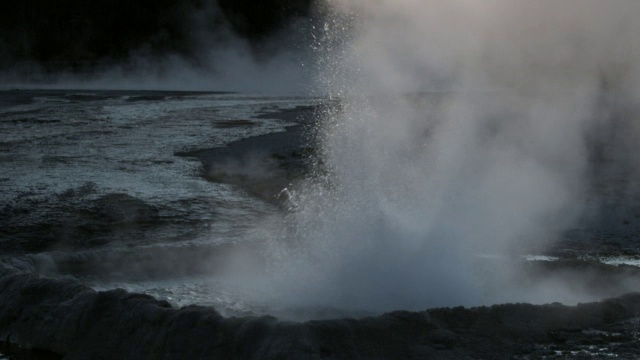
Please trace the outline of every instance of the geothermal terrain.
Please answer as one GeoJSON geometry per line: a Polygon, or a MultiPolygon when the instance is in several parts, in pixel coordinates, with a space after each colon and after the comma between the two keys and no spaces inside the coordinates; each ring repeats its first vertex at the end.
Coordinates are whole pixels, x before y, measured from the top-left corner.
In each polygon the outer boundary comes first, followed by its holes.
{"type": "Polygon", "coordinates": [[[61,90],[15,90],[2,92],[2,262],[1,329],[5,356],[21,358],[84,358],[189,357],[343,358],[381,356],[387,358],[494,358],[637,357],[640,296],[632,292],[638,288],[638,205],[628,193],[634,174],[624,170],[624,159],[607,158],[607,147],[592,162],[594,171],[606,171],[611,177],[596,177],[591,201],[596,204],[583,227],[567,230],[561,239],[544,248],[525,248],[511,255],[476,253],[480,268],[502,279],[501,269],[520,269],[518,280],[551,291],[538,284],[554,283],[553,292],[535,303],[545,305],[476,303],[460,300],[452,305],[484,305],[490,307],[450,307],[402,309],[367,307],[359,304],[286,301],[297,293],[272,294],[287,289],[274,281],[271,289],[247,290],[247,278],[262,279],[265,271],[274,271],[273,244],[273,219],[297,211],[291,204],[293,194],[322,164],[318,159],[318,123],[330,105],[324,98],[256,96],[231,93],[61,90]]]}
{"type": "Polygon", "coordinates": [[[0,3],[0,312],[0,359],[493,359],[640,358],[640,131],[639,2],[631,0],[601,1],[412,0],[252,1],[201,0],[58,2],[37,0],[0,3]]]}

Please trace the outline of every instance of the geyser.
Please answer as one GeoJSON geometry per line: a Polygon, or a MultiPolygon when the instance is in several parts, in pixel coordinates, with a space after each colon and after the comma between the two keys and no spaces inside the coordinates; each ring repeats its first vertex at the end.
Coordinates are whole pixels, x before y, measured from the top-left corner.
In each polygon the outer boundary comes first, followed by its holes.
{"type": "Polygon", "coordinates": [[[269,230],[271,265],[266,276],[250,284],[280,304],[378,310],[422,308],[445,305],[472,305],[511,301],[578,301],[587,295],[551,279],[543,283],[525,282],[518,257],[555,241],[585,217],[590,186],[590,143],[609,122],[603,114],[637,106],[640,54],[635,44],[640,33],[640,3],[633,1],[564,1],[463,0],[441,1],[412,0],[392,1],[339,0],[328,2],[329,14],[318,48],[328,50],[320,61],[322,76],[319,82],[330,98],[339,99],[339,104],[322,114],[322,168],[292,192],[292,210],[278,226],[280,231],[269,230]],[[613,102],[602,102],[603,96],[617,99],[613,102]]]}

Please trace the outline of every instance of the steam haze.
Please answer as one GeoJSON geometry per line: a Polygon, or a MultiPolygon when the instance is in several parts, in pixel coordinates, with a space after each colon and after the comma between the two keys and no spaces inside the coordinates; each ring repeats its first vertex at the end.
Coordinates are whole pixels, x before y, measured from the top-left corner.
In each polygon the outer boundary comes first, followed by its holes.
{"type": "Polygon", "coordinates": [[[603,140],[603,128],[608,131],[608,156],[623,160],[625,167],[635,168],[635,161],[628,155],[636,151],[640,53],[638,47],[640,3],[633,1],[443,1],[388,1],[341,0],[328,2],[334,17],[327,19],[324,36],[317,46],[324,49],[319,84],[342,104],[324,112],[322,155],[326,168],[294,192],[285,232],[272,232],[273,265],[267,287],[278,302],[378,310],[426,308],[432,306],[472,305],[511,301],[539,302],[584,300],[590,297],[586,289],[571,289],[564,280],[551,279],[543,283],[525,282],[518,257],[543,249],[562,238],[564,232],[581,225],[592,211],[593,167],[593,144],[603,140]]]}
{"type": "Polygon", "coordinates": [[[311,11],[309,1],[302,0],[284,6],[276,0],[262,4],[263,13],[249,12],[255,6],[241,2],[224,2],[224,9],[215,1],[194,2],[187,0],[173,0],[164,5],[134,4],[61,4],[57,6],[43,3],[39,12],[7,4],[5,16],[19,19],[6,22],[8,28],[28,28],[21,36],[12,36],[12,32],[6,29],[0,43],[5,43],[7,51],[0,58],[0,83],[5,87],[31,88],[36,87],[51,88],[102,89],[230,91],[299,94],[308,92],[311,75],[312,54],[302,45],[308,40],[311,21],[307,13],[311,11]],[[81,29],[67,29],[75,23],[81,29]],[[53,15],[45,16],[48,6],[53,15]],[[45,21],[39,21],[37,16],[44,17],[45,21]]]}

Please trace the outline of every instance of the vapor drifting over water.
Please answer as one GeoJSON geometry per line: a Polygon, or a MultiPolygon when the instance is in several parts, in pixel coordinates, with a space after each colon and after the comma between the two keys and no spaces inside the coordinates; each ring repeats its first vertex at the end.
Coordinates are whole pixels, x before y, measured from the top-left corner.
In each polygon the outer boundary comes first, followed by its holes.
{"type": "MultiPolygon", "coordinates": [[[[180,28],[179,35],[168,36],[171,30],[161,27],[147,29],[148,39],[136,43],[144,24],[155,23],[146,19],[133,24],[136,28],[124,28],[130,34],[124,40],[115,35],[111,37],[112,29],[92,20],[95,16],[92,5],[81,7],[74,16],[80,18],[85,17],[86,24],[95,26],[82,30],[88,32],[104,32],[104,39],[117,39],[99,44],[86,44],[86,38],[72,34],[46,33],[36,30],[24,34],[24,38],[38,37],[37,43],[55,42],[61,35],[67,37],[77,55],[72,57],[66,47],[53,52],[52,58],[60,57],[60,61],[40,62],[35,55],[12,58],[11,50],[16,47],[37,53],[39,49],[31,50],[29,41],[20,42],[20,37],[7,44],[7,51],[0,58],[0,89],[22,88],[116,90],[220,91],[277,94],[307,94],[312,73],[310,51],[299,44],[306,43],[312,16],[297,15],[283,16],[284,10],[269,2],[262,4],[266,11],[261,20],[277,22],[272,27],[261,32],[258,40],[236,31],[233,24],[244,21],[243,14],[226,13],[216,0],[197,1],[179,0],[165,6],[154,7],[155,11],[144,15],[163,17],[158,8],[166,12],[165,16],[175,17],[173,26],[180,28]],[[102,48],[111,49],[114,53],[100,57],[87,55],[102,48]],[[286,18],[278,21],[274,20],[279,15],[286,18]],[[172,11],[170,5],[180,9],[172,11]]],[[[42,28],[64,29],[68,22],[52,15],[54,20],[42,28]]],[[[108,17],[121,17],[127,9],[108,7],[116,12],[102,15],[108,17]]],[[[16,17],[30,18],[17,10],[20,6],[14,9],[16,17]]],[[[39,28],[27,20],[19,26],[39,28]]],[[[59,7],[72,7],[71,3],[59,7]]],[[[54,44],[46,49],[56,49],[54,44]]],[[[48,10],[40,10],[36,16],[48,10]]]]}
{"type": "Polygon", "coordinates": [[[587,214],[593,141],[626,141],[637,138],[637,100],[640,93],[640,53],[638,48],[640,3],[633,1],[562,1],[464,0],[442,1],[409,0],[393,1],[338,0],[329,2],[330,13],[319,48],[329,50],[320,64],[324,72],[319,82],[330,95],[341,99],[341,105],[324,113],[322,158],[326,168],[294,192],[285,232],[273,235],[273,262],[268,280],[260,279],[260,286],[282,303],[377,310],[425,308],[431,306],[469,305],[511,301],[578,301],[586,295],[566,289],[568,284],[550,279],[544,283],[525,283],[519,262],[507,260],[553,243],[587,214]],[[603,130],[615,138],[605,138],[603,130]]]}

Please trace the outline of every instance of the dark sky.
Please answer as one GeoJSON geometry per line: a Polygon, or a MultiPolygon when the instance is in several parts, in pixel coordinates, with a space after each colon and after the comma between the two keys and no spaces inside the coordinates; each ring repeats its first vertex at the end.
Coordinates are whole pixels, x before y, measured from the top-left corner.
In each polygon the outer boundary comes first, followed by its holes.
{"type": "Polygon", "coordinates": [[[86,71],[98,67],[126,61],[132,51],[143,51],[152,56],[174,54],[188,58],[197,56],[194,41],[194,32],[201,29],[194,29],[194,14],[208,14],[198,25],[213,32],[231,29],[232,33],[247,40],[258,49],[261,41],[296,19],[307,17],[313,0],[58,0],[2,0],[0,4],[0,70],[9,69],[21,63],[36,63],[47,71],[68,70],[86,71]]]}

